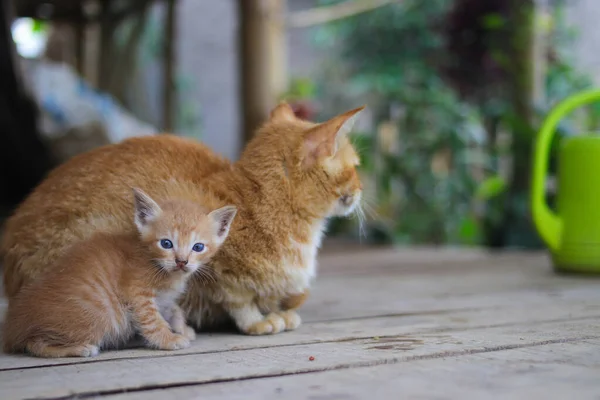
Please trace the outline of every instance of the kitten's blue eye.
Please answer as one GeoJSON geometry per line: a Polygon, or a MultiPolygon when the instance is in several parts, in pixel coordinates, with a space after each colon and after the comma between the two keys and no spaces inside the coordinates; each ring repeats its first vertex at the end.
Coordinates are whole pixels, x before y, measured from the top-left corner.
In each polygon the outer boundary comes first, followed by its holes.
{"type": "Polygon", "coordinates": [[[169,249],[173,248],[173,244],[170,240],[166,239],[161,239],[160,242],[161,247],[165,249],[169,249]]]}
{"type": "Polygon", "coordinates": [[[203,243],[197,243],[193,246],[192,250],[196,252],[202,252],[204,250],[205,246],[203,243]]]}

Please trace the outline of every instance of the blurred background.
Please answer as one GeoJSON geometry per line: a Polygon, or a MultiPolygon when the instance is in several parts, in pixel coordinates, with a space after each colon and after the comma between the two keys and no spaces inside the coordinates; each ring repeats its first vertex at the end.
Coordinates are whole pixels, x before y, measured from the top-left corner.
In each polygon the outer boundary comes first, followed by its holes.
{"type": "MultiPolygon", "coordinates": [[[[491,248],[542,248],[528,214],[532,146],[538,126],[550,108],[568,95],[595,86],[600,77],[600,3],[596,0],[55,0],[12,0],[2,2],[0,57],[0,214],[6,216],[52,167],[81,152],[133,136],[169,133],[194,137],[233,160],[279,99],[288,99],[300,117],[320,121],[363,104],[368,104],[352,137],[361,153],[367,219],[361,227],[356,219],[332,220],[329,236],[342,243],[373,244],[480,246],[491,248]]],[[[589,106],[562,122],[554,148],[566,137],[597,129],[600,107],[589,106]]],[[[548,181],[548,199],[552,203],[555,186],[548,181]]]]}

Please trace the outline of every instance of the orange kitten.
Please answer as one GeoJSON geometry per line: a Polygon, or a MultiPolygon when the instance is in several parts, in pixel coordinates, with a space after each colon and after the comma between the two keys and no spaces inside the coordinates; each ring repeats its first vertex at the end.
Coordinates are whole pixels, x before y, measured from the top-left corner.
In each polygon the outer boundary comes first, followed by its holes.
{"type": "Polygon", "coordinates": [[[295,310],[304,302],[317,271],[317,254],[328,217],[349,215],[359,207],[362,187],[356,168],[360,160],[347,136],[362,107],[346,112],[320,124],[297,119],[289,105],[282,103],[273,110],[270,117],[247,145],[238,161],[231,163],[217,156],[202,144],[171,135],[161,135],[131,139],[78,155],[52,171],[21,205],[7,222],[3,242],[5,291],[11,300],[23,285],[52,270],[52,263],[72,244],[89,237],[99,229],[112,233],[135,232],[127,203],[122,200],[131,186],[137,185],[152,196],[163,197],[176,193],[181,197],[203,200],[206,193],[212,194],[210,202],[205,204],[212,209],[231,204],[237,206],[238,212],[227,240],[208,265],[215,281],[192,278],[180,303],[190,323],[201,330],[233,320],[241,332],[249,334],[270,334],[297,328],[301,319],[295,310]]]}
{"type": "Polygon", "coordinates": [[[186,325],[184,314],[175,301],[184,290],[187,279],[202,268],[227,237],[230,225],[236,213],[235,207],[225,207],[206,214],[203,207],[190,201],[172,200],[158,204],[139,189],[134,189],[135,219],[138,235],[114,235],[99,233],[69,249],[49,273],[26,287],[10,302],[4,325],[4,349],[8,352],[26,351],[40,357],[96,356],[101,348],[114,348],[125,343],[137,330],[149,346],[158,349],[173,350],[188,347],[195,336],[194,330],[186,325]]]}

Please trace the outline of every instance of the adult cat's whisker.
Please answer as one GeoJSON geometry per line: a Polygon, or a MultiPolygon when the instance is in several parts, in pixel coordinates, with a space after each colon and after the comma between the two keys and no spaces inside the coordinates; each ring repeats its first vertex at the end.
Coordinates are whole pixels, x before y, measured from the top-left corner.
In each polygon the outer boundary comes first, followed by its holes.
{"type": "Polygon", "coordinates": [[[363,237],[366,237],[365,222],[365,216],[361,201],[357,205],[354,211],[354,213],[358,221],[359,239],[361,242],[363,237]]]}
{"type": "Polygon", "coordinates": [[[378,213],[374,207],[369,204],[365,202],[363,205],[363,208],[367,215],[372,219],[379,219],[380,217],[379,213],[378,213]]]}
{"type": "Polygon", "coordinates": [[[370,219],[379,219],[379,213],[378,213],[373,205],[377,202],[376,201],[373,197],[363,195],[361,198],[361,205],[363,209],[363,210],[370,219]]]}

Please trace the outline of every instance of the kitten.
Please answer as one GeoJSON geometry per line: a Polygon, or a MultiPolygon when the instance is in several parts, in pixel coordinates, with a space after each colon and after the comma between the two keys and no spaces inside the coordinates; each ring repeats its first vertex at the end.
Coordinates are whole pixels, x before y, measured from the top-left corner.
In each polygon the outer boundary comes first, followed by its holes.
{"type": "Polygon", "coordinates": [[[230,225],[236,213],[235,207],[225,207],[206,214],[204,208],[193,202],[182,200],[169,200],[160,205],[141,190],[134,189],[134,220],[139,235],[120,235],[100,233],[92,236],[87,240],[74,244],[48,273],[21,290],[10,302],[4,325],[4,349],[8,352],[25,351],[40,357],[96,356],[101,348],[114,348],[124,344],[137,330],[149,347],[166,350],[186,348],[195,337],[194,329],[186,325],[184,315],[175,300],[184,290],[187,279],[197,271],[201,275],[203,266],[215,253],[227,237],[230,225]]]}
{"type": "Polygon", "coordinates": [[[24,284],[51,269],[50,265],[66,248],[100,229],[111,232],[132,232],[136,228],[129,217],[127,204],[122,200],[130,185],[137,185],[153,196],[162,197],[174,193],[193,200],[209,192],[214,200],[206,205],[213,209],[228,204],[236,205],[238,212],[227,241],[208,265],[215,280],[210,282],[194,277],[180,303],[190,323],[199,329],[209,329],[232,320],[242,332],[249,334],[270,334],[297,328],[301,322],[296,310],[305,300],[317,268],[316,258],[328,217],[349,215],[359,208],[362,186],[356,168],[360,161],[347,135],[362,107],[347,112],[322,123],[313,123],[296,118],[290,106],[283,102],[273,110],[269,118],[250,141],[237,162],[231,163],[219,157],[200,143],[169,135],[134,138],[77,156],[57,168],[32,193],[8,220],[3,244],[6,292],[11,299],[24,284]]]}

